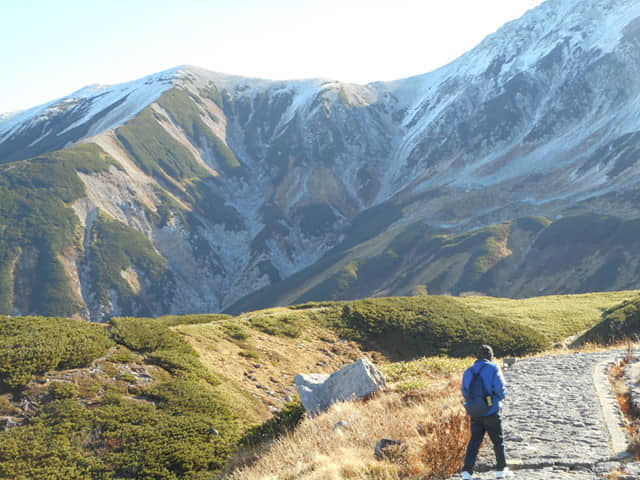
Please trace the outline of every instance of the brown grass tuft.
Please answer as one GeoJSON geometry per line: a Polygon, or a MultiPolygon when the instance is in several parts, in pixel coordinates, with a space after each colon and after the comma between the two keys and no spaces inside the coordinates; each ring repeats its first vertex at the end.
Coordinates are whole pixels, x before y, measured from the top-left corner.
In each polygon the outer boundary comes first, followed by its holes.
{"type": "Polygon", "coordinates": [[[421,473],[431,479],[442,480],[450,477],[457,473],[463,463],[466,450],[466,445],[470,437],[470,432],[468,418],[462,411],[452,411],[427,435],[421,458],[423,469],[421,473]]]}

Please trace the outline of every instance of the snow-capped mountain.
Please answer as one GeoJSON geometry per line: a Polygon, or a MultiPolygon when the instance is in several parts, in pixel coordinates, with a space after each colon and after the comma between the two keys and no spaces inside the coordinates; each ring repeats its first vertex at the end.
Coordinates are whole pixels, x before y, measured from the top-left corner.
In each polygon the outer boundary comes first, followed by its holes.
{"type": "Polygon", "coordinates": [[[155,100],[165,91],[171,87],[180,74],[177,68],[127,83],[115,86],[92,85],[81,89],[63,98],[20,112],[13,113],[5,118],[0,117],[0,157],[4,162],[29,158],[43,152],[58,150],[79,141],[123,124],[155,100]]]}
{"type": "Polygon", "coordinates": [[[113,314],[146,314],[222,310],[262,287],[269,287],[235,306],[411,292],[422,286],[434,293],[477,290],[497,295],[520,296],[548,292],[638,287],[635,235],[618,233],[633,231],[640,213],[636,194],[640,171],[640,2],[629,0],[550,0],[504,27],[457,60],[431,73],[391,82],[356,85],[325,79],[274,81],[239,77],[183,66],[122,85],[88,87],[59,100],[0,119],[0,159],[6,208],[0,207],[0,233],[8,246],[0,255],[0,272],[11,293],[0,299],[0,312],[40,312],[54,300],[43,300],[31,283],[48,268],[69,280],[61,304],[74,306],[62,313],[79,313],[97,319],[113,314]],[[40,184],[33,180],[47,166],[46,189],[61,202],[53,213],[50,205],[30,206],[27,214],[68,225],[73,235],[17,223],[16,213],[40,184]],[[557,261],[558,252],[566,252],[568,224],[584,232],[583,240],[606,226],[606,232],[557,261]],[[29,191],[8,193],[16,182],[29,191]],[[604,241],[616,243],[606,250],[604,241]]]}

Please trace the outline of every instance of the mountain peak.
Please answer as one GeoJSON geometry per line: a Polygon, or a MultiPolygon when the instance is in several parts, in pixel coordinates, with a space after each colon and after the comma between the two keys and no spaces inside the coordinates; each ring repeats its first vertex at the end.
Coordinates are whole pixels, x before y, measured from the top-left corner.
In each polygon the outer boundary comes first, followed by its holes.
{"type": "Polygon", "coordinates": [[[184,76],[183,68],[177,67],[125,83],[113,85],[92,85],[84,87],[64,97],[23,111],[0,116],[0,155],[12,151],[20,154],[15,157],[5,158],[5,162],[30,157],[46,151],[58,149],[116,127],[125,123],[158,98],[184,76]]]}

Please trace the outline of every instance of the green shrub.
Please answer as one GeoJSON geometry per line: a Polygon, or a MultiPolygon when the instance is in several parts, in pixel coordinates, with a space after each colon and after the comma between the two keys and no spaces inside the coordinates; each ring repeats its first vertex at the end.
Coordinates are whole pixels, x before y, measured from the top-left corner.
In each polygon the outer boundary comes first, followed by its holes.
{"type": "Polygon", "coordinates": [[[478,314],[451,298],[436,296],[406,297],[381,298],[341,303],[341,315],[328,323],[341,334],[378,348],[395,358],[405,359],[423,356],[444,355],[463,357],[475,354],[479,344],[488,343],[492,345],[497,356],[522,355],[541,351],[548,347],[548,340],[534,329],[505,320],[478,314]]]}
{"type": "Polygon", "coordinates": [[[58,318],[28,317],[0,317],[0,381],[13,388],[24,386],[31,381],[34,375],[41,374],[54,369],[84,367],[103,355],[114,344],[103,326],[83,321],[58,318]]]}
{"type": "Polygon", "coordinates": [[[136,376],[130,373],[123,373],[118,375],[117,374],[116,379],[119,380],[124,381],[129,383],[134,384],[138,381],[137,380],[136,376]]]}
{"type": "Polygon", "coordinates": [[[13,405],[10,399],[7,396],[3,395],[0,398],[0,415],[4,415],[9,416],[18,414],[21,411],[17,407],[13,405]]]}
{"type": "Polygon", "coordinates": [[[258,352],[254,350],[245,349],[240,351],[239,350],[238,355],[239,355],[246,358],[255,359],[259,359],[260,357],[259,353],[258,352]]]}
{"type": "Polygon", "coordinates": [[[295,317],[289,316],[271,317],[272,316],[264,316],[252,317],[249,321],[252,326],[270,335],[279,336],[283,336],[291,338],[298,338],[301,334],[301,330],[296,324],[298,320],[295,317]]]}
{"type": "Polygon", "coordinates": [[[52,397],[57,400],[68,399],[75,398],[78,394],[78,388],[75,384],[68,382],[53,382],[49,388],[49,392],[52,397]]]}
{"type": "Polygon", "coordinates": [[[292,431],[304,417],[305,411],[304,407],[297,396],[295,399],[285,405],[283,409],[276,413],[276,415],[262,424],[251,428],[247,432],[242,438],[240,443],[246,445],[256,445],[263,442],[275,439],[288,432],[292,431]]]}
{"type": "Polygon", "coordinates": [[[171,315],[159,317],[155,320],[169,327],[173,326],[199,324],[216,322],[232,318],[230,315],[222,314],[192,314],[188,315],[171,315]]]}
{"type": "Polygon", "coordinates": [[[237,420],[231,410],[211,388],[210,386],[199,381],[184,379],[175,379],[170,381],[157,384],[145,389],[145,396],[154,400],[159,408],[168,410],[175,414],[202,414],[211,417],[212,426],[219,430],[227,430],[233,426],[237,420]]]}
{"type": "Polygon", "coordinates": [[[155,319],[147,318],[121,317],[117,317],[110,320],[112,327],[111,333],[117,342],[135,351],[143,353],[147,353],[159,350],[180,350],[189,353],[195,353],[186,341],[172,331],[166,326],[155,319]]]}
{"type": "Polygon", "coordinates": [[[129,349],[123,345],[119,345],[117,349],[113,353],[113,354],[109,356],[109,361],[117,363],[132,363],[136,361],[136,355],[129,349]]]}
{"type": "Polygon", "coordinates": [[[133,350],[146,354],[147,361],[163,368],[175,375],[192,376],[204,379],[214,385],[220,382],[201,362],[197,353],[185,339],[162,323],[155,319],[146,318],[118,317],[111,319],[112,333],[115,340],[133,350]]]}
{"type": "Polygon", "coordinates": [[[74,479],[79,480],[106,479],[147,479],[166,480],[212,478],[226,462],[240,436],[239,429],[242,425],[213,394],[201,385],[177,382],[157,386],[150,394],[158,403],[158,407],[147,403],[131,402],[114,395],[91,410],[72,400],[56,400],[44,406],[40,413],[26,426],[14,428],[0,434],[0,478],[30,480],[74,479]]]}
{"type": "Polygon", "coordinates": [[[249,331],[241,325],[237,323],[226,322],[221,325],[223,330],[226,335],[235,340],[243,341],[249,339],[250,335],[249,331]]]}

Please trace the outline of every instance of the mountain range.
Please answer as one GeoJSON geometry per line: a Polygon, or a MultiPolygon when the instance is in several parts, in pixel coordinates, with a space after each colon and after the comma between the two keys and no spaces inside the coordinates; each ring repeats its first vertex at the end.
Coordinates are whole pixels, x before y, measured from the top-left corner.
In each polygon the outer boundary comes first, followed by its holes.
{"type": "Polygon", "coordinates": [[[239,77],[185,65],[118,86],[89,86],[68,96],[22,112],[0,116],[0,313],[78,316],[97,321],[116,315],[154,316],[164,314],[245,310],[304,301],[350,299],[370,296],[476,292],[509,297],[635,288],[640,284],[640,197],[640,2],[633,0],[549,0],[489,36],[471,51],[438,70],[412,78],[358,85],[323,79],[276,81],[239,77]]]}

